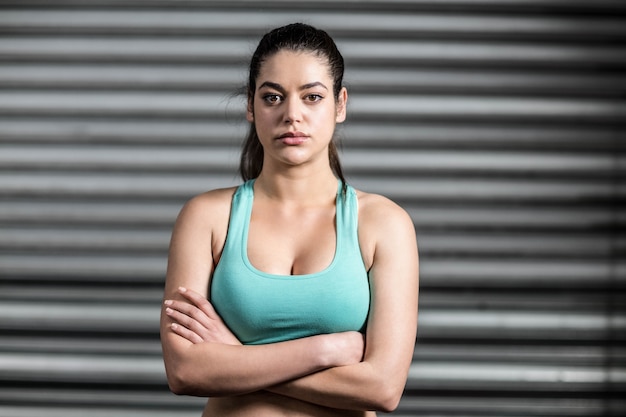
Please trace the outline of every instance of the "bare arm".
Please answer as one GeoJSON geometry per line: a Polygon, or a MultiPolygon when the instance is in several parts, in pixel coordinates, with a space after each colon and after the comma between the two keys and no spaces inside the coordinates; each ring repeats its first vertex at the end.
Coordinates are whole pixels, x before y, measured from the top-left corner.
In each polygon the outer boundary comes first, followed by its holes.
{"type": "Polygon", "coordinates": [[[187,316],[194,323],[193,312],[180,313],[187,304],[179,290],[181,286],[206,298],[210,276],[213,270],[216,230],[227,221],[230,195],[222,191],[194,198],[182,210],[177,220],[172,236],[164,298],[171,301],[161,314],[161,340],[168,383],[174,393],[205,396],[220,396],[241,394],[256,391],[330,367],[356,362],[361,358],[363,341],[355,334],[323,335],[269,345],[253,346],[242,346],[227,330],[217,315],[210,316],[209,311],[205,323],[217,331],[213,340],[202,343],[193,343],[194,332],[183,325],[187,316]],[[172,320],[172,312],[182,314],[176,320],[172,320]]]}
{"type": "MultiPolygon", "coordinates": [[[[374,243],[372,265],[370,276],[372,292],[372,303],[367,332],[367,348],[362,362],[354,358],[343,366],[334,367],[267,388],[269,391],[313,403],[333,408],[391,411],[397,406],[405,384],[412,356],[416,333],[418,290],[418,256],[413,225],[407,214],[396,206],[386,203],[374,206],[378,209],[370,211],[368,227],[361,231],[367,236],[366,240],[374,243]],[[383,218],[384,224],[378,223],[383,218]]],[[[215,337],[223,343],[231,343],[233,336],[224,335],[229,332],[205,298],[186,291],[187,303],[177,303],[173,315],[176,322],[184,324],[177,329],[181,336],[195,343],[202,343],[215,337]],[[213,315],[216,320],[215,325],[208,322],[213,315]],[[222,330],[208,330],[219,326],[222,330]]],[[[304,338],[301,342],[311,343],[304,338]]]]}
{"type": "Polygon", "coordinates": [[[332,408],[390,411],[396,408],[405,386],[416,340],[418,292],[418,256],[413,223],[405,212],[395,205],[384,202],[366,216],[376,243],[370,278],[372,293],[372,302],[367,331],[365,355],[363,361],[352,365],[332,368],[272,387],[269,391],[332,408]]]}

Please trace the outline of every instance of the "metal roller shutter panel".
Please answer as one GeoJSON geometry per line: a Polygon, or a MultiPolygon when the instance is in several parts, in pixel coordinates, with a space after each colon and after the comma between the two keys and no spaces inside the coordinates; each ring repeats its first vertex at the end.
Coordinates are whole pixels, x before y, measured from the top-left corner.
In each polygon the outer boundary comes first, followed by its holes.
{"type": "Polygon", "coordinates": [[[169,236],[177,212],[188,198],[207,189],[237,184],[236,163],[245,129],[244,99],[237,93],[246,81],[246,63],[260,36],[274,26],[302,20],[325,29],[335,38],[347,62],[346,83],[350,93],[348,121],[339,128],[344,168],[354,187],[386,195],[406,208],[414,220],[421,253],[420,320],[413,364],[397,416],[554,417],[619,416],[626,410],[626,289],[625,238],[626,4],[620,1],[496,0],[230,1],[7,0],[0,2],[0,417],[45,416],[199,416],[204,399],[174,396],[167,389],[159,344],[158,323],[169,236]]]}

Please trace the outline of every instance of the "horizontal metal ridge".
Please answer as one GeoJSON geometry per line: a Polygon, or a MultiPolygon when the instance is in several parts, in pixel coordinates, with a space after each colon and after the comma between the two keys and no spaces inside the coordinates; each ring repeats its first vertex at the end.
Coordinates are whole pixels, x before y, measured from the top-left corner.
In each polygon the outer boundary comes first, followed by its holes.
{"type": "MultiPolygon", "coordinates": [[[[324,9],[329,11],[344,10],[362,10],[391,11],[402,12],[408,10],[435,10],[471,12],[476,10],[491,11],[498,10],[514,12],[526,11],[533,14],[550,13],[596,13],[621,11],[626,9],[620,0],[599,0],[592,2],[577,0],[566,1],[560,0],[508,0],[504,2],[499,0],[350,0],[339,2],[335,0],[306,0],[295,2],[288,0],[220,0],[205,1],[191,0],[63,0],[54,2],[55,8],[74,7],[99,10],[105,7],[111,7],[134,10],[138,8],[153,9],[189,9],[194,10],[211,9],[226,9],[257,8],[261,6],[270,10],[277,9],[315,10],[324,9]]],[[[36,6],[50,8],[50,3],[44,0],[3,0],[3,6],[36,6]]]]}
{"type": "MultiPolygon", "coordinates": [[[[422,118],[438,120],[483,120],[488,117],[495,123],[501,120],[508,121],[564,122],[574,118],[579,123],[622,123],[626,117],[626,104],[617,100],[603,99],[532,98],[524,97],[488,97],[421,95],[417,96],[352,94],[350,102],[350,117],[354,119],[383,120],[410,120],[422,118]]],[[[228,105],[229,98],[227,94],[196,92],[191,93],[171,92],[64,92],[0,91],[0,112],[3,116],[12,115],[75,117],[80,115],[101,117],[110,116],[118,117],[225,118],[244,115],[245,107],[241,105],[228,105]]]]}
{"type": "Polygon", "coordinates": [[[4,417],[30,417],[44,414],[48,417],[85,417],[85,409],[89,407],[89,413],[90,417],[171,417],[173,412],[179,417],[197,417],[202,410],[202,407],[197,405],[194,409],[190,410],[186,409],[181,410],[178,408],[162,410],[149,405],[145,408],[121,407],[114,404],[93,409],[87,405],[71,405],[51,406],[47,404],[39,406],[2,406],[2,412],[4,417]]]}
{"type": "MultiPolygon", "coordinates": [[[[500,202],[523,202],[552,203],[581,202],[605,204],[613,198],[626,195],[626,187],[617,187],[603,179],[582,180],[574,182],[568,179],[496,178],[474,178],[450,179],[445,177],[429,178],[410,176],[396,178],[392,183],[384,178],[378,177],[350,175],[348,179],[356,188],[385,195],[395,200],[422,202],[429,200],[438,201],[449,200],[481,201],[494,204],[500,202]]],[[[144,176],[139,173],[132,175],[121,173],[91,172],[80,175],[73,173],[0,171],[0,193],[14,197],[43,197],[120,198],[125,197],[137,199],[147,198],[178,199],[187,198],[210,189],[232,186],[241,183],[234,172],[230,175],[222,173],[179,173],[175,175],[162,173],[144,176]]]]}
{"type": "MultiPolygon", "coordinates": [[[[622,69],[626,63],[623,46],[610,45],[562,44],[523,42],[505,43],[494,41],[426,40],[361,40],[339,39],[337,43],[349,67],[367,63],[380,66],[413,65],[419,63],[427,65],[470,66],[503,66],[575,69],[590,68],[590,63],[608,68],[622,69]]],[[[180,63],[241,65],[247,61],[253,47],[252,40],[230,38],[224,39],[206,38],[199,36],[182,40],[157,37],[137,37],[129,39],[102,36],[85,38],[67,36],[47,37],[13,36],[0,38],[0,59],[22,61],[28,60],[64,62],[73,61],[153,63],[175,62],[180,63]]]]}
{"type": "MultiPolygon", "coordinates": [[[[364,147],[392,149],[431,149],[452,151],[453,149],[529,151],[616,152],[619,144],[616,135],[616,128],[608,125],[585,126],[574,122],[563,124],[496,123],[480,124],[459,121],[451,123],[415,119],[393,124],[362,120],[350,120],[344,125],[339,125],[338,136],[348,152],[364,147]]],[[[32,116],[0,117],[0,144],[28,145],[33,144],[52,144],[56,146],[88,144],[158,146],[168,145],[182,148],[188,146],[218,147],[229,146],[241,146],[248,126],[240,119],[191,120],[126,118],[122,116],[108,118],[73,116],[64,117],[44,118],[32,116]]]]}
{"type": "MultiPolygon", "coordinates": [[[[502,231],[491,233],[474,231],[470,232],[446,231],[438,233],[421,229],[419,234],[421,253],[427,257],[480,257],[484,259],[497,259],[504,256],[546,259],[551,257],[561,259],[607,259],[611,256],[614,246],[620,242],[624,245],[626,238],[614,240],[607,236],[605,230],[575,234],[571,232],[510,232],[502,231]]],[[[0,250],[16,253],[26,251],[56,253],[95,254],[136,252],[160,254],[164,256],[167,252],[172,226],[157,228],[133,227],[131,220],[126,225],[119,227],[112,226],[105,229],[98,225],[69,230],[65,224],[56,227],[12,226],[0,227],[0,250]]]]}
{"type": "MultiPolygon", "coordinates": [[[[474,36],[503,38],[508,35],[517,37],[566,38],[583,38],[587,41],[598,39],[619,39],[625,36],[623,26],[624,20],[619,18],[578,16],[558,17],[536,15],[524,16],[519,14],[477,15],[425,12],[411,14],[352,12],[337,11],[332,14],[312,11],[306,14],[306,21],[316,25],[321,25],[336,36],[363,35],[394,36],[404,38],[443,34],[461,36],[474,36]]],[[[220,35],[255,35],[263,32],[269,27],[301,20],[303,16],[298,12],[256,11],[252,12],[240,9],[228,11],[218,10],[205,11],[197,10],[158,11],[149,9],[140,11],[132,10],[103,10],[97,11],[66,10],[60,11],[51,10],[39,11],[5,10],[0,17],[0,27],[13,33],[32,32],[125,33],[129,34],[146,33],[181,35],[202,33],[220,35]]]]}
{"type": "MultiPolygon", "coordinates": [[[[468,71],[457,68],[438,69],[420,68],[364,68],[356,67],[346,69],[345,82],[350,92],[411,93],[438,93],[449,94],[470,93],[483,95],[566,96],[571,98],[579,96],[596,96],[619,97],[626,89],[626,77],[610,72],[597,76],[602,72],[578,71],[563,71],[556,73],[549,71],[526,71],[511,69],[487,69],[468,71]]],[[[100,65],[84,63],[75,64],[45,63],[1,63],[0,68],[0,87],[16,89],[20,88],[54,90],[147,90],[164,91],[175,90],[192,91],[196,90],[225,92],[233,95],[244,88],[246,83],[246,69],[244,65],[208,65],[194,64],[144,65],[134,64],[100,65]]]]}
{"type": "MultiPolygon", "coordinates": [[[[551,175],[569,175],[573,183],[577,180],[571,176],[583,176],[587,179],[600,176],[614,175],[616,160],[623,157],[604,152],[582,154],[573,152],[557,151],[551,152],[507,151],[395,149],[354,149],[342,155],[342,163],[348,173],[360,172],[375,173],[379,171],[446,173],[453,172],[476,173],[499,173],[503,175],[520,174],[542,175],[547,177],[551,175]]],[[[213,171],[236,172],[240,152],[239,147],[207,146],[185,147],[152,145],[126,146],[82,145],[37,145],[35,153],[29,145],[0,145],[0,170],[80,170],[133,172],[138,171],[150,171],[161,172],[174,171],[185,172],[189,171],[204,172],[213,171]]]]}
{"type": "MultiPolygon", "coordinates": [[[[421,266],[421,282],[425,287],[432,286],[444,288],[464,287],[489,288],[508,288],[512,290],[521,288],[604,289],[624,283],[626,279],[626,267],[621,271],[605,259],[562,260],[530,259],[462,259],[443,257],[424,259],[421,266]]],[[[67,254],[41,253],[5,253],[0,255],[0,276],[25,281],[30,280],[86,282],[114,282],[159,284],[163,282],[166,266],[166,256],[128,254],[127,256],[115,254],[85,254],[78,256],[67,254]]]]}
{"type": "MultiPolygon", "coordinates": [[[[488,204],[474,206],[467,204],[460,206],[430,203],[426,201],[406,203],[404,207],[410,214],[419,231],[420,239],[429,233],[462,232],[477,234],[488,232],[497,233],[527,233],[564,234],[568,236],[573,233],[600,233],[624,223],[625,218],[619,218],[609,206],[603,204],[584,207],[565,205],[530,205],[526,207],[488,204]]],[[[69,201],[59,201],[52,196],[50,200],[39,199],[35,202],[30,200],[4,200],[0,206],[0,224],[16,227],[22,225],[29,227],[57,227],[64,228],[70,225],[80,225],[84,227],[138,227],[162,229],[171,227],[185,199],[174,201],[153,200],[141,202],[136,200],[118,201],[111,199],[103,201],[94,201],[89,199],[69,201]]]]}
{"type": "MultiPolygon", "coordinates": [[[[411,366],[407,388],[412,389],[426,385],[450,388],[463,384],[468,379],[474,380],[476,389],[502,384],[499,389],[510,390],[521,384],[532,382],[537,390],[564,389],[568,386],[582,386],[590,390],[601,390],[607,381],[622,382],[626,375],[626,368],[618,368],[609,372],[602,366],[536,366],[524,364],[496,363],[491,364],[455,362],[440,363],[432,362],[427,363],[417,362],[411,366]]],[[[95,383],[129,385],[135,383],[160,386],[165,385],[165,376],[162,359],[158,357],[109,356],[52,354],[44,355],[32,354],[4,353],[0,359],[0,380],[26,381],[31,380],[62,382],[95,383]]]]}

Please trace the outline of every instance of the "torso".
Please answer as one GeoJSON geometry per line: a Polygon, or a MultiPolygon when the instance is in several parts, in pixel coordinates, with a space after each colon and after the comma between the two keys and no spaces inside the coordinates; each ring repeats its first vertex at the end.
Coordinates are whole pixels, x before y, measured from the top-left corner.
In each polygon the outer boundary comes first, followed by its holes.
{"type": "MultiPolygon", "coordinates": [[[[250,262],[258,269],[266,272],[278,274],[306,274],[321,271],[329,265],[335,253],[335,233],[334,226],[335,206],[330,204],[326,207],[305,213],[305,229],[300,225],[302,218],[295,218],[288,213],[276,213],[271,206],[256,205],[251,222],[248,244],[248,254],[250,262]],[[290,234],[288,230],[293,229],[284,225],[294,221],[299,223],[298,233],[290,234]],[[261,216],[272,221],[259,222],[254,220],[261,216]],[[273,216],[267,216],[264,212],[271,212],[273,216]],[[282,256],[275,255],[282,252],[282,256]]],[[[232,397],[209,398],[202,417],[361,417],[375,417],[377,413],[370,411],[340,410],[325,407],[263,391],[232,397]]],[[[228,231],[228,227],[230,200],[235,192],[235,188],[221,191],[224,203],[218,211],[212,211],[212,242],[214,265],[219,262],[228,231]]],[[[374,257],[374,245],[368,225],[362,222],[362,213],[366,208],[371,195],[357,191],[359,210],[359,243],[364,264],[367,269],[371,267],[374,257]]]]}
{"type": "Polygon", "coordinates": [[[235,397],[213,398],[209,399],[201,417],[375,417],[377,413],[369,411],[340,410],[323,407],[267,392],[259,392],[235,397]]]}
{"type": "Polygon", "coordinates": [[[356,192],[349,186],[344,193],[336,182],[334,200],[313,204],[296,203],[280,204],[262,197],[257,199],[253,180],[240,187],[233,198],[228,234],[221,258],[212,275],[209,298],[214,308],[237,338],[244,344],[267,344],[323,334],[365,330],[370,304],[369,277],[363,261],[358,240],[358,206],[356,192]]]}

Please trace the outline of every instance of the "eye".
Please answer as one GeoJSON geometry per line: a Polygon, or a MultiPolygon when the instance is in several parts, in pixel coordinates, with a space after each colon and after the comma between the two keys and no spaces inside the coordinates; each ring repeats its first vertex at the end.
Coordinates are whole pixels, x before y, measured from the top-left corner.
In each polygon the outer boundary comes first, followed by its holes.
{"type": "Polygon", "coordinates": [[[320,101],[324,98],[322,95],[318,94],[309,94],[304,98],[308,101],[311,102],[316,102],[320,101]]]}
{"type": "Polygon", "coordinates": [[[268,104],[276,104],[280,102],[282,100],[281,99],[280,95],[276,94],[270,94],[272,93],[263,95],[262,99],[268,104]]]}

